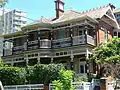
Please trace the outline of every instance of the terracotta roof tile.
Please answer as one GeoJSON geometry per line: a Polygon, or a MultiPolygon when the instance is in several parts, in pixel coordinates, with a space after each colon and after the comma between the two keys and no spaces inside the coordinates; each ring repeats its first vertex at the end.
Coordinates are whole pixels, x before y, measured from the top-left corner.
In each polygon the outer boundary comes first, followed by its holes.
{"type": "Polygon", "coordinates": [[[101,18],[110,8],[110,6],[108,5],[106,6],[105,6],[98,8],[94,8],[87,11],[79,12],[72,10],[67,11],[63,13],[63,14],[60,18],[55,20],[55,21],[52,22],[54,23],[63,22],[67,20],[79,18],[85,16],[87,16],[93,19],[101,18]]]}

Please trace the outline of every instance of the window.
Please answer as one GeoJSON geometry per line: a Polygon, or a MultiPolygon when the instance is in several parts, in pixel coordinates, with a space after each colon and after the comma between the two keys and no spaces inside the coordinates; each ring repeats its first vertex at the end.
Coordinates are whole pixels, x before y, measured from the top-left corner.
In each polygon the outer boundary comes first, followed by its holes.
{"type": "Polygon", "coordinates": [[[50,31],[40,31],[40,39],[50,39],[50,31]]]}
{"type": "Polygon", "coordinates": [[[78,33],[79,37],[80,35],[84,35],[85,34],[85,30],[84,30],[79,27],[78,33]]]}
{"type": "Polygon", "coordinates": [[[80,73],[84,73],[84,65],[80,65],[80,73]]]}
{"type": "Polygon", "coordinates": [[[66,33],[65,29],[61,29],[63,30],[58,30],[58,37],[57,35],[58,38],[56,39],[61,39],[66,38],[66,33]]]}
{"type": "Polygon", "coordinates": [[[79,32],[79,35],[82,35],[83,34],[81,29],[79,32]]]}
{"type": "Polygon", "coordinates": [[[120,32],[118,32],[118,38],[120,38],[120,32]]]}
{"type": "Polygon", "coordinates": [[[117,32],[114,32],[114,36],[117,36],[117,32]]]}
{"type": "Polygon", "coordinates": [[[80,61],[79,67],[80,65],[79,69],[79,73],[83,74],[87,73],[87,65],[85,61],[80,62],[82,61],[80,61]]]}

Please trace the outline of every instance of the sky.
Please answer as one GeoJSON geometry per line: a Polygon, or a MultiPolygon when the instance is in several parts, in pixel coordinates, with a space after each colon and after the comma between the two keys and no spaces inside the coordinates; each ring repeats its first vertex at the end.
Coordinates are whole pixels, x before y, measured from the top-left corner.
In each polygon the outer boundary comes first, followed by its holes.
{"type": "MultiPolygon", "coordinates": [[[[29,19],[28,18],[28,22],[32,22],[33,19],[34,20],[38,20],[42,17],[48,17],[46,18],[54,17],[55,15],[55,5],[54,1],[56,0],[8,0],[8,2],[5,7],[5,8],[13,10],[12,9],[22,10],[26,12],[29,19]],[[32,20],[30,20],[31,18],[32,20]]],[[[90,9],[95,8],[106,5],[110,3],[114,5],[118,8],[120,8],[120,0],[61,0],[64,1],[65,4],[64,9],[65,7],[65,11],[72,9],[78,11],[85,11],[90,9]]]]}

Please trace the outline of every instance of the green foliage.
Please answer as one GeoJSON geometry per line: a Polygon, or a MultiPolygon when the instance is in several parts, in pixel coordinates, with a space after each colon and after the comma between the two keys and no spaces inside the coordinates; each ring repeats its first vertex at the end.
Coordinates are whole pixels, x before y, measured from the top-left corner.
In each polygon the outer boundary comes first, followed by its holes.
{"type": "Polygon", "coordinates": [[[59,80],[54,80],[53,83],[54,85],[55,83],[56,88],[55,86],[55,90],[74,90],[74,89],[71,83],[73,78],[74,72],[69,70],[60,70],[59,73],[59,80]]]}
{"type": "Polygon", "coordinates": [[[4,5],[9,1],[7,0],[0,0],[0,6],[4,7],[2,6],[4,5]]]}
{"type": "Polygon", "coordinates": [[[1,59],[0,60],[0,67],[4,66],[3,65],[3,63],[1,59]]]}
{"type": "Polygon", "coordinates": [[[97,63],[111,62],[109,63],[114,62],[120,63],[120,38],[114,38],[112,39],[106,43],[103,43],[95,48],[93,51],[93,55],[91,59],[95,60],[97,63]]]}
{"type": "Polygon", "coordinates": [[[119,73],[120,69],[120,38],[114,38],[110,40],[106,43],[103,43],[95,48],[93,51],[93,57],[92,55],[91,60],[94,60],[98,65],[100,72],[100,73],[99,77],[104,76],[111,76],[115,78],[119,78],[120,72],[119,73]]]}
{"type": "Polygon", "coordinates": [[[88,79],[87,75],[80,75],[76,74],[74,77],[74,81],[77,82],[87,82],[88,80],[88,79]]]}
{"type": "Polygon", "coordinates": [[[48,65],[38,64],[33,67],[29,67],[31,66],[27,67],[26,71],[27,69],[27,81],[29,81],[29,83],[40,83],[47,84],[51,82],[52,81],[57,79],[59,70],[64,69],[64,66],[61,64],[50,64],[48,65]]]}
{"type": "Polygon", "coordinates": [[[10,85],[21,84],[25,84],[26,79],[25,75],[26,73],[25,69],[16,67],[10,67],[4,66],[6,67],[0,67],[0,80],[2,81],[3,85],[10,85]]]}
{"type": "Polygon", "coordinates": [[[24,84],[37,84],[41,83],[43,84],[47,84],[54,80],[57,80],[58,78],[58,74],[59,70],[64,69],[64,66],[61,64],[50,64],[48,65],[38,64],[34,66],[28,66],[24,68],[15,67],[11,66],[4,66],[0,67],[0,80],[2,81],[3,85],[9,85],[24,84]]]}

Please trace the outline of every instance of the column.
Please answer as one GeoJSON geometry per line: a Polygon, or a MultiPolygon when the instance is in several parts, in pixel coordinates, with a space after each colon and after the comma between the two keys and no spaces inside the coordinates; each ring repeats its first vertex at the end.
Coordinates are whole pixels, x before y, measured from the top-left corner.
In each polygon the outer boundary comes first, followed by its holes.
{"type": "Polygon", "coordinates": [[[12,58],[12,62],[11,65],[14,66],[14,62],[12,58]]]}
{"type": "Polygon", "coordinates": [[[51,59],[51,63],[53,63],[54,58],[52,56],[51,59]]]}
{"type": "Polygon", "coordinates": [[[3,56],[5,56],[5,41],[3,41],[3,56]]]}
{"type": "Polygon", "coordinates": [[[29,63],[28,55],[27,54],[25,58],[26,60],[26,65],[30,64],[29,63]]]}
{"type": "Polygon", "coordinates": [[[38,59],[37,57],[38,60],[38,64],[40,64],[40,53],[38,53],[38,59]]]}
{"type": "Polygon", "coordinates": [[[87,40],[88,30],[87,32],[88,28],[89,27],[85,26],[85,44],[87,44],[87,40]]]}
{"type": "Polygon", "coordinates": [[[73,51],[71,51],[71,54],[70,59],[71,57],[70,63],[70,67],[72,71],[74,68],[74,58],[73,51]]]}
{"type": "Polygon", "coordinates": [[[87,47],[86,50],[86,59],[87,71],[87,75],[91,74],[90,73],[89,71],[90,67],[89,69],[89,63],[91,63],[87,60],[89,60],[89,52],[87,47]]]}
{"type": "Polygon", "coordinates": [[[26,33],[25,39],[26,39],[24,43],[24,50],[28,50],[28,33],[26,33]]]}
{"type": "Polygon", "coordinates": [[[73,30],[74,29],[70,28],[70,32],[71,42],[71,47],[73,44],[73,30]]]}

